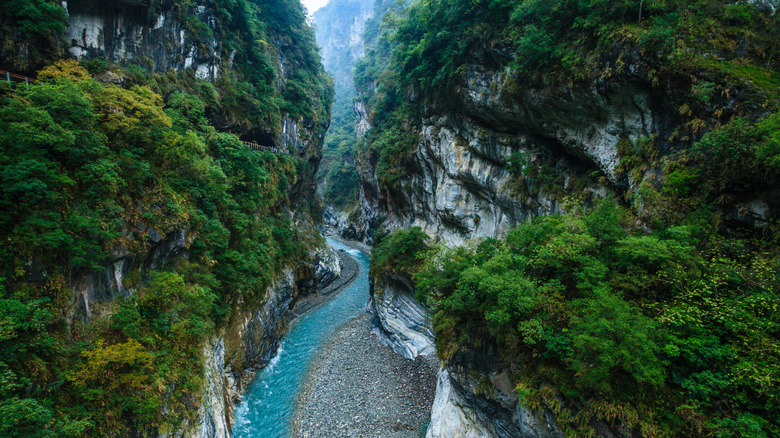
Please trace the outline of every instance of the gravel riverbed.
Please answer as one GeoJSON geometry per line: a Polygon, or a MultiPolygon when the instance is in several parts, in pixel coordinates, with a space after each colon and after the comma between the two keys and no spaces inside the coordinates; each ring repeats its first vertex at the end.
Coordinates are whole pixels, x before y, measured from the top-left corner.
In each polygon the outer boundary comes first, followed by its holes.
{"type": "Polygon", "coordinates": [[[307,375],[303,390],[298,401],[294,430],[294,437],[309,438],[340,437],[417,438],[429,420],[436,386],[437,363],[434,357],[420,357],[412,361],[400,356],[383,344],[373,332],[372,315],[366,313],[345,324],[321,347],[307,375]]]}
{"type": "Polygon", "coordinates": [[[348,254],[342,251],[336,252],[340,260],[341,268],[341,274],[315,294],[299,299],[292,312],[294,319],[322,304],[332,297],[335,293],[350,283],[356,278],[359,268],[357,261],[348,254]]]}

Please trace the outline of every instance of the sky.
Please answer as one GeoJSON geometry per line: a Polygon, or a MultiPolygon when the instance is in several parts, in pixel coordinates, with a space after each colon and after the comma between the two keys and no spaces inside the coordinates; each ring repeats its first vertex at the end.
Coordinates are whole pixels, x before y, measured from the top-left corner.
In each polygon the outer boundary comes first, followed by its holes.
{"type": "Polygon", "coordinates": [[[328,3],[329,0],[302,0],[302,2],[307,9],[310,15],[314,13],[315,11],[324,6],[328,3]]]}

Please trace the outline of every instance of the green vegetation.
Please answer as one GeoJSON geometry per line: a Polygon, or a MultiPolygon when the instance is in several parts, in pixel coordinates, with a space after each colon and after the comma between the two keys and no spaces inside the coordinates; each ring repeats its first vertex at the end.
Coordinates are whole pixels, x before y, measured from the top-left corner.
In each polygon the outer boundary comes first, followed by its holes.
{"type": "Polygon", "coordinates": [[[386,236],[378,236],[372,251],[372,262],[370,268],[370,275],[376,280],[380,280],[390,274],[401,275],[410,277],[420,269],[422,260],[421,256],[428,248],[429,237],[418,227],[414,227],[409,230],[399,229],[386,236]]]}
{"type": "Polygon", "coordinates": [[[392,53],[397,43],[393,35],[399,23],[405,16],[406,10],[402,4],[389,0],[376,2],[374,17],[367,22],[364,37],[367,49],[365,58],[357,65],[354,79],[356,87],[363,93],[359,98],[370,111],[369,118],[371,128],[367,135],[358,145],[358,159],[364,162],[372,162],[372,156],[376,155],[376,176],[381,189],[388,190],[398,187],[401,176],[407,168],[409,155],[413,152],[416,143],[418,119],[413,116],[420,108],[408,105],[402,100],[403,92],[398,83],[398,70],[396,65],[390,62],[392,53]]]}
{"type": "Polygon", "coordinates": [[[357,203],[359,186],[359,179],[354,163],[355,150],[357,142],[357,137],[355,131],[355,115],[351,104],[354,97],[354,87],[347,87],[337,91],[334,102],[330,128],[326,134],[323,149],[323,158],[321,164],[321,169],[327,181],[324,190],[324,202],[342,211],[349,211],[355,208],[357,203]]]}
{"type": "Polygon", "coordinates": [[[61,56],[63,52],[61,46],[67,23],[67,15],[65,10],[59,2],[48,0],[5,0],[0,11],[0,42],[5,59],[22,70],[29,71],[61,56]]]}
{"type": "Polygon", "coordinates": [[[393,232],[374,248],[372,273],[379,281],[390,272],[404,272],[416,281],[418,298],[432,306],[438,354],[446,361],[457,360],[459,352],[478,350],[485,344],[496,345],[514,377],[518,394],[531,409],[550,408],[568,435],[588,436],[592,420],[603,420],[625,432],[638,432],[645,436],[776,436],[780,431],[776,412],[780,398],[780,296],[780,264],[773,239],[723,239],[706,224],[691,220],[658,228],[650,235],[636,227],[636,218],[609,198],[600,202],[593,211],[541,218],[510,231],[504,240],[486,239],[461,248],[429,247],[419,229],[393,232]]]}
{"type": "Polygon", "coordinates": [[[102,436],[172,430],[197,413],[203,341],[237,306],[258,306],[277,271],[305,257],[305,250],[280,205],[287,203],[287,193],[298,177],[296,160],[290,156],[252,151],[241,144],[235,135],[216,132],[207,117],[214,88],[201,82],[202,95],[178,91],[169,94],[166,102],[148,86],[135,85],[127,89],[99,83],[75,62],[62,62],[40,72],[39,82],[27,89],[4,89],[0,98],[0,164],[2,185],[0,227],[4,242],[0,255],[3,279],[0,294],[0,400],[0,433],[4,436],[102,436]],[[63,316],[73,304],[69,280],[90,269],[99,276],[110,252],[120,248],[142,261],[149,247],[149,228],[163,235],[182,229],[195,238],[188,246],[189,258],[174,260],[160,272],[132,270],[124,283],[136,290],[132,297],[109,303],[94,303],[92,311],[111,317],[69,322],[63,316]],[[30,282],[36,271],[45,271],[45,276],[30,282]]]}
{"type": "MultiPolygon", "coordinates": [[[[30,89],[5,87],[0,88],[0,233],[5,243],[0,250],[0,436],[147,436],[175,431],[197,414],[201,385],[203,341],[229,322],[233,309],[251,309],[263,304],[266,289],[283,267],[296,264],[307,254],[296,229],[287,218],[288,192],[299,179],[312,177],[310,167],[291,156],[252,151],[240,143],[237,136],[218,131],[215,126],[241,133],[261,129],[279,135],[283,114],[288,114],[320,134],[327,125],[332,88],[324,72],[299,2],[288,0],[261,3],[243,0],[218,0],[215,31],[195,15],[195,2],[184,0],[151,2],[155,10],[176,10],[188,31],[204,45],[219,37],[225,59],[233,53],[231,68],[225,64],[215,84],[196,78],[194,71],[154,73],[136,65],[116,66],[99,59],[82,62],[58,62],[43,69],[30,89]],[[117,250],[139,261],[122,282],[134,294],[114,302],[90,302],[91,320],[75,306],[71,281],[82,275],[100,275],[117,250]],[[173,232],[185,232],[188,257],[156,261],[169,263],[148,272],[143,263],[155,233],[164,237],[173,232]],[[276,56],[284,56],[294,70],[282,89],[277,89],[276,56]],[[98,82],[92,76],[108,73],[123,79],[123,87],[98,82]],[[294,42],[275,49],[266,42],[279,38],[294,42]]],[[[22,69],[57,59],[66,16],[57,2],[34,1],[3,9],[3,24],[12,23],[42,56],[11,60],[22,69]]]]}
{"type": "Polygon", "coordinates": [[[519,96],[526,89],[538,87],[569,87],[596,81],[630,81],[667,94],[680,113],[673,138],[654,140],[688,146],[709,130],[728,123],[733,117],[744,117],[752,124],[776,110],[780,101],[780,76],[776,67],[780,53],[780,16],[757,11],[754,5],[713,0],[626,0],[606,2],[601,0],[520,0],[504,1],[482,0],[436,0],[413,2],[406,8],[391,8],[380,25],[367,29],[368,54],[356,71],[356,86],[369,96],[362,97],[371,111],[370,118],[373,127],[358,155],[366,162],[376,155],[380,187],[388,191],[401,190],[400,177],[408,167],[409,157],[416,147],[417,128],[425,114],[460,110],[468,66],[475,63],[505,74],[505,90],[519,96]],[[735,96],[740,103],[735,106],[729,103],[735,96]]]}
{"type": "Polygon", "coordinates": [[[356,117],[353,106],[356,95],[353,80],[356,60],[360,54],[360,48],[354,45],[352,32],[355,25],[371,8],[373,0],[333,0],[314,14],[318,41],[323,45],[323,61],[328,72],[333,75],[335,87],[335,96],[331,116],[330,126],[325,136],[322,159],[318,178],[320,183],[324,182],[323,198],[326,204],[334,206],[337,210],[352,213],[356,212],[359,189],[359,179],[355,165],[355,153],[358,140],[355,130],[356,117]]]}
{"type": "Polygon", "coordinates": [[[693,71],[704,69],[717,76],[738,75],[730,80],[746,80],[772,94],[777,94],[778,76],[767,72],[779,50],[777,18],[756,11],[754,5],[707,0],[686,1],[592,0],[557,0],[552,2],[536,0],[492,1],[438,0],[411,4],[407,19],[403,21],[395,34],[398,46],[394,56],[404,86],[428,91],[426,99],[436,99],[447,88],[457,84],[463,77],[465,63],[476,56],[489,45],[503,45],[503,51],[518,55],[484,62],[507,64],[517,81],[536,83],[572,82],[597,76],[606,77],[621,73],[633,57],[640,55],[645,63],[656,66],[653,79],[670,78],[678,70],[693,71]],[[736,40],[749,38],[742,55],[737,54],[736,40]],[[727,59],[721,65],[707,61],[718,57],[727,59]],[[736,65],[744,66],[744,72],[737,72],[736,65]]]}
{"type": "MultiPolygon", "coordinates": [[[[220,76],[214,84],[195,79],[194,71],[148,73],[153,63],[147,58],[136,60],[140,65],[125,65],[125,76],[139,84],[148,85],[164,97],[178,90],[203,96],[213,114],[207,114],[216,126],[230,126],[233,132],[244,133],[256,128],[279,130],[281,117],[285,113],[316,127],[319,135],[325,131],[329,119],[333,90],[321,64],[316,44],[300,3],[294,0],[214,0],[215,19],[212,27],[197,14],[197,2],[193,0],[151,0],[150,7],[153,12],[173,12],[201,53],[210,53],[213,39],[219,40],[220,76]],[[275,84],[278,67],[275,61],[281,56],[288,62],[289,76],[281,90],[275,84]],[[218,106],[208,100],[219,98],[218,106]],[[273,46],[274,41],[285,42],[277,47],[273,46]]],[[[68,46],[62,39],[67,22],[67,14],[59,2],[48,0],[8,0],[0,12],[0,38],[9,55],[8,61],[18,70],[30,72],[59,60],[68,46]]],[[[94,74],[102,73],[98,60],[93,60],[89,66],[94,74]]],[[[179,43],[166,40],[166,44],[179,43]]]]}

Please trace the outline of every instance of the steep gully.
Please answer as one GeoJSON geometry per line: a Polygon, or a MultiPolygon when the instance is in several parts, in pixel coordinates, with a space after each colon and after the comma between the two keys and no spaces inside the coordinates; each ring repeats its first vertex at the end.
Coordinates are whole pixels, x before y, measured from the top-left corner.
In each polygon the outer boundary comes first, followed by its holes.
{"type": "Polygon", "coordinates": [[[356,259],[359,266],[358,276],[333,298],[320,306],[304,314],[294,322],[289,331],[283,338],[276,355],[267,366],[258,373],[255,379],[247,388],[242,402],[236,406],[235,423],[232,431],[234,437],[245,437],[260,436],[268,438],[289,436],[294,415],[295,401],[309,366],[319,346],[340,326],[364,312],[369,298],[368,255],[330,239],[328,243],[336,250],[344,250],[356,259]]]}

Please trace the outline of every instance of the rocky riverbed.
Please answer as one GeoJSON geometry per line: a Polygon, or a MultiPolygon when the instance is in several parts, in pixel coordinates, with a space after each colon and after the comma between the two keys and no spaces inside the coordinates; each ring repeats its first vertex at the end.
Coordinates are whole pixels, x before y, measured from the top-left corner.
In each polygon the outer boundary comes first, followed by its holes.
{"type": "Polygon", "coordinates": [[[318,293],[299,299],[292,312],[293,318],[296,318],[320,305],[332,297],[334,292],[340,291],[344,287],[353,281],[357,276],[359,269],[358,265],[354,258],[340,249],[337,253],[340,260],[341,270],[340,276],[336,278],[320,290],[318,293]]]}
{"type": "Polygon", "coordinates": [[[405,359],[380,342],[373,332],[372,316],[366,313],[344,325],[319,351],[309,371],[298,403],[294,431],[295,437],[365,437],[388,438],[417,438],[425,428],[429,420],[436,386],[437,364],[435,358],[428,356],[420,356],[415,360],[405,359]]]}

